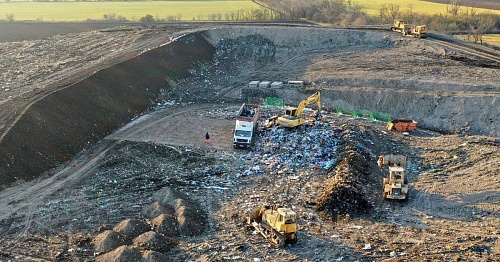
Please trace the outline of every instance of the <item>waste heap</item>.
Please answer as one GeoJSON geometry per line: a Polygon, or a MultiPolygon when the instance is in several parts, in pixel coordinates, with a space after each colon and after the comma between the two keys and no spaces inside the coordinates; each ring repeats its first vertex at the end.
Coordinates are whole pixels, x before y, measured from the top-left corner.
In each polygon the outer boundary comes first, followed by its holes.
{"type": "Polygon", "coordinates": [[[261,164],[265,165],[270,173],[287,173],[294,174],[299,168],[318,169],[328,169],[334,166],[336,156],[337,146],[341,130],[327,123],[316,122],[315,124],[304,126],[303,130],[288,129],[281,127],[276,127],[266,130],[261,130],[260,137],[261,139],[257,141],[255,157],[260,159],[261,164]]]}
{"type": "Polygon", "coordinates": [[[327,185],[316,201],[317,207],[319,211],[323,211],[334,218],[338,215],[352,215],[364,213],[373,206],[372,202],[368,197],[372,190],[370,186],[377,185],[376,181],[377,177],[370,173],[370,171],[376,169],[374,160],[370,150],[359,141],[365,141],[360,135],[364,132],[355,126],[349,126],[342,133],[337,151],[339,161],[329,175],[329,179],[324,183],[327,185]]]}

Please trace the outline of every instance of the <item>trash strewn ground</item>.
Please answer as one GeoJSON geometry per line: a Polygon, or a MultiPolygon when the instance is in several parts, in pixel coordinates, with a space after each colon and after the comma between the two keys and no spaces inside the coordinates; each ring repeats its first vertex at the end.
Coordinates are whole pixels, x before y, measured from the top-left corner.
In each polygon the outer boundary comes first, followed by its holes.
{"type": "MultiPolygon", "coordinates": [[[[252,150],[238,150],[231,148],[234,116],[242,101],[235,103],[243,86],[250,78],[295,79],[300,76],[320,80],[333,72],[352,80],[341,84],[346,88],[362,88],[362,84],[392,85],[399,83],[409,90],[419,85],[415,82],[380,80],[401,77],[399,68],[412,72],[438,78],[440,83],[446,83],[450,76],[472,79],[480,72],[487,75],[483,81],[494,79],[496,71],[442,59],[436,46],[427,47],[432,51],[428,56],[420,54],[424,43],[405,40],[361,38],[368,33],[357,32],[350,37],[339,37],[338,41],[345,41],[332,52],[316,56],[300,56],[302,49],[317,53],[312,40],[288,49],[277,38],[274,44],[258,36],[239,39],[264,43],[262,50],[250,43],[241,46],[262,51],[258,57],[230,45],[238,41],[225,41],[226,54],[237,54],[239,61],[224,61],[223,57],[218,57],[221,67],[208,68],[199,75],[178,84],[175,94],[166,93],[155,109],[85,150],[71,161],[36,180],[0,190],[0,261],[108,261],[112,260],[155,261],[482,261],[496,261],[500,254],[499,223],[500,154],[498,138],[463,134],[445,134],[420,128],[406,134],[386,131],[384,122],[339,114],[332,108],[333,100],[324,100],[325,108],[320,122],[311,122],[297,129],[278,127],[264,129],[262,123],[252,150]],[[247,211],[262,204],[279,204],[293,209],[298,215],[298,243],[278,249],[273,247],[245,223],[247,211]],[[408,176],[411,188],[408,202],[386,201],[382,199],[382,174],[376,163],[378,155],[391,153],[404,154],[409,157],[408,176]],[[417,50],[413,58],[403,61],[394,53],[417,50]],[[350,87],[359,79],[375,75],[379,78],[350,87]],[[204,141],[205,132],[211,133],[210,143],[204,141]]],[[[262,118],[282,113],[284,109],[265,107],[262,118]]],[[[296,91],[289,90],[283,97],[289,103],[300,99],[296,91]]]]}

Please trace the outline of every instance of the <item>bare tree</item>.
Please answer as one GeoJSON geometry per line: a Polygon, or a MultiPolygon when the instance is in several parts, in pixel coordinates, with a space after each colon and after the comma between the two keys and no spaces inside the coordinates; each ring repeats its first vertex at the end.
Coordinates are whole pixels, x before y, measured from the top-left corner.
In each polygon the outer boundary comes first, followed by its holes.
{"type": "Polygon", "coordinates": [[[12,13],[8,13],[10,14],[6,14],[6,18],[8,22],[14,22],[15,18],[15,15],[12,13]]]}
{"type": "Polygon", "coordinates": [[[392,3],[388,5],[388,14],[391,19],[391,20],[395,20],[400,14],[400,6],[396,4],[392,4],[392,3]]]}
{"type": "Polygon", "coordinates": [[[460,4],[459,0],[450,0],[450,4],[448,8],[447,6],[448,13],[452,15],[453,16],[457,16],[459,13],[461,5],[460,4]]]}
{"type": "Polygon", "coordinates": [[[480,15],[476,15],[472,20],[471,18],[472,21],[470,25],[470,31],[474,39],[474,43],[479,43],[483,46],[483,35],[490,30],[494,28],[496,21],[495,17],[493,15],[489,14],[484,14],[480,15]]]}
{"type": "Polygon", "coordinates": [[[388,10],[387,5],[384,4],[380,6],[378,12],[379,10],[379,16],[380,20],[382,23],[387,22],[388,14],[388,10]]]}

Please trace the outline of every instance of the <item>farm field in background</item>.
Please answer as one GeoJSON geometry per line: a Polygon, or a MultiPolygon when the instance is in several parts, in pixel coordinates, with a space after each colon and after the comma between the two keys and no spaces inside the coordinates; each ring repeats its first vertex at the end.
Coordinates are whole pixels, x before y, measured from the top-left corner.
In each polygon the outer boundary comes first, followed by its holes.
{"type": "Polygon", "coordinates": [[[500,47],[500,34],[489,34],[487,35],[483,35],[483,41],[487,42],[486,43],[500,47]]]}
{"type": "MultiPolygon", "coordinates": [[[[114,15],[119,16],[131,21],[137,21],[142,17],[148,15],[152,15],[155,20],[169,20],[168,17],[178,20],[211,20],[209,15],[220,13],[222,21],[226,19],[224,14],[245,10],[259,9],[261,7],[250,0],[235,0],[223,1],[213,0],[202,1],[198,0],[190,1],[148,1],[126,2],[26,2],[13,0],[7,3],[4,2],[0,3],[0,19],[5,19],[7,14],[14,14],[14,21],[24,21],[28,20],[37,21],[83,21],[89,19],[103,19],[105,15],[114,15]]],[[[364,11],[373,16],[378,16],[379,9],[381,5],[395,4],[399,5],[401,13],[411,8],[413,12],[425,14],[445,14],[449,5],[425,1],[405,0],[358,0],[353,2],[362,6],[364,11]]],[[[478,8],[479,13],[488,12],[500,15],[500,10],[482,9],[478,8]]]]}
{"type": "Polygon", "coordinates": [[[114,14],[126,18],[127,20],[136,21],[147,15],[151,15],[156,19],[165,19],[169,16],[182,20],[207,20],[210,14],[221,13],[224,20],[224,13],[230,13],[245,10],[259,9],[261,7],[250,0],[232,0],[228,1],[149,1],[127,2],[20,2],[0,3],[0,19],[5,19],[6,14],[14,14],[14,21],[34,20],[41,21],[83,21],[87,19],[103,19],[104,15],[114,14]]]}
{"type": "MultiPolygon", "coordinates": [[[[365,9],[363,10],[370,15],[377,16],[379,12],[380,6],[384,4],[394,4],[399,5],[401,11],[407,10],[411,6],[412,11],[415,12],[425,14],[445,14],[449,5],[447,4],[436,3],[424,1],[406,0],[357,0],[357,3],[365,9]]],[[[482,9],[478,8],[479,13],[488,12],[494,13],[500,15],[500,10],[482,9]]]]}
{"type": "MultiPolygon", "coordinates": [[[[500,34],[486,34],[484,35],[483,36],[483,42],[487,43],[488,44],[500,47],[500,34]]],[[[467,35],[454,35],[455,37],[463,40],[467,40],[467,35]]]]}

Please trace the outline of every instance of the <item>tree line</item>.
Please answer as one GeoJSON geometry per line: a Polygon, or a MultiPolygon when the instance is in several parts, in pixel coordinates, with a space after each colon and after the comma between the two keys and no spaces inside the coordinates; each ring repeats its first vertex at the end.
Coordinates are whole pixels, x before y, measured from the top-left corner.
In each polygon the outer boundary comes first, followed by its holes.
{"type": "MultiPolygon", "coordinates": [[[[404,7],[397,4],[382,4],[378,9],[377,16],[369,16],[358,3],[353,0],[252,0],[266,8],[254,9],[242,9],[227,13],[218,13],[199,14],[195,17],[185,18],[181,14],[162,17],[146,15],[137,20],[145,23],[186,20],[211,21],[227,20],[231,21],[242,20],[278,20],[289,19],[294,20],[301,19],[344,26],[349,25],[362,25],[391,24],[394,19],[402,19],[411,24],[427,25],[430,30],[446,33],[459,31],[466,33],[470,41],[481,43],[483,34],[493,30],[500,30],[500,16],[490,13],[479,13],[478,8],[462,6],[458,0],[450,0],[446,13],[430,15],[414,12],[412,4],[404,7]]],[[[88,19],[88,21],[129,21],[126,17],[112,13],[103,15],[102,19],[88,19]]],[[[6,20],[10,22],[15,21],[15,14],[6,14],[6,20]]],[[[60,1],[58,0],[31,0],[35,1],[60,1]]]]}
{"type": "Polygon", "coordinates": [[[480,13],[477,8],[462,6],[459,0],[450,0],[445,14],[437,14],[431,15],[418,13],[413,10],[413,4],[403,7],[397,4],[383,4],[379,6],[377,16],[369,16],[358,3],[352,0],[259,0],[266,6],[268,6],[284,15],[287,19],[305,19],[317,22],[328,23],[336,25],[362,25],[391,24],[396,19],[401,19],[410,24],[417,25],[427,25],[428,28],[442,33],[459,32],[466,33],[470,41],[482,43],[482,35],[490,31],[500,30],[500,16],[490,12],[480,13]]]}

